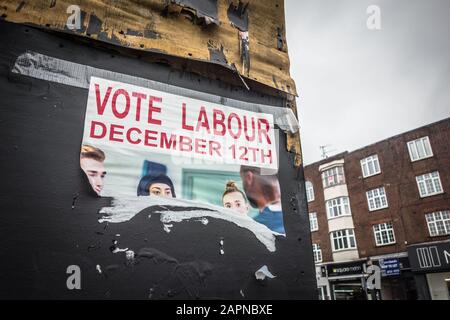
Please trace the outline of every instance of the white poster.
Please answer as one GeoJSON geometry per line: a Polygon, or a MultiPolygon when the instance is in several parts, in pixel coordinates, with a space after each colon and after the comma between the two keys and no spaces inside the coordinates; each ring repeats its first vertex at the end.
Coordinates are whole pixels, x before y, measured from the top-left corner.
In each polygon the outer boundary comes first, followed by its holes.
{"type": "Polygon", "coordinates": [[[238,215],[248,217],[266,226],[275,233],[284,234],[279,182],[277,176],[278,164],[273,115],[247,111],[119,82],[91,77],[80,159],[81,167],[86,174],[93,189],[100,196],[114,197],[125,196],[169,198],[183,199],[228,209],[238,215]]]}

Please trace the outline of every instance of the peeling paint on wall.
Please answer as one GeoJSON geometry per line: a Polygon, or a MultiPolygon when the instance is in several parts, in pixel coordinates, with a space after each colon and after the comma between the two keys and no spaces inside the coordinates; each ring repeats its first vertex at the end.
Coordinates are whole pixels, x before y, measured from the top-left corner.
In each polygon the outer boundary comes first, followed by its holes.
{"type": "MultiPolygon", "coordinates": [[[[303,164],[302,153],[300,135],[300,129],[295,132],[287,132],[287,150],[294,154],[294,166],[299,167],[303,164]]],[[[290,95],[287,96],[287,101],[286,105],[292,112],[297,120],[297,109],[295,97],[296,96],[290,95]]]]}
{"type": "Polygon", "coordinates": [[[233,26],[237,28],[239,41],[240,60],[242,67],[240,73],[244,75],[249,76],[250,68],[250,43],[248,27],[249,22],[248,19],[248,7],[249,3],[244,4],[243,2],[239,0],[238,5],[235,5],[232,1],[230,4],[227,11],[227,15],[230,22],[233,26]]]}
{"type": "Polygon", "coordinates": [[[210,56],[210,60],[223,65],[228,65],[228,63],[227,59],[225,55],[223,46],[218,47],[211,41],[209,41],[208,44],[208,48],[210,56]]]}
{"type": "Polygon", "coordinates": [[[281,51],[286,52],[284,29],[284,27],[277,27],[277,49],[281,51]]]}
{"type": "Polygon", "coordinates": [[[91,13],[89,17],[89,21],[86,33],[88,36],[92,35],[96,35],[100,33],[102,29],[102,20],[101,20],[93,13],[91,13]]]}
{"type": "Polygon", "coordinates": [[[239,41],[240,47],[241,58],[242,68],[241,73],[248,76],[250,71],[250,52],[249,43],[250,43],[248,31],[239,31],[239,37],[240,43],[239,41]]]}
{"type": "Polygon", "coordinates": [[[174,4],[182,7],[184,9],[179,13],[186,15],[190,20],[196,24],[203,23],[207,25],[213,23],[219,26],[218,11],[218,5],[217,0],[169,0],[170,4],[174,4]]]}
{"type": "Polygon", "coordinates": [[[161,37],[160,36],[154,29],[154,23],[152,22],[150,22],[146,24],[144,31],[144,37],[152,39],[156,39],[161,37]]]}
{"type": "Polygon", "coordinates": [[[227,14],[228,18],[233,25],[241,31],[248,31],[248,12],[247,10],[249,3],[244,4],[242,1],[239,1],[238,5],[236,5],[232,2],[229,6],[227,12],[227,14]]]}
{"type": "MultiPolygon", "coordinates": [[[[284,5],[274,5],[271,0],[254,1],[250,4],[235,1],[230,5],[230,0],[211,0],[207,1],[185,0],[149,0],[144,2],[116,0],[113,7],[109,0],[83,1],[80,5],[81,29],[69,30],[66,25],[69,15],[65,10],[74,3],[68,0],[59,0],[51,3],[47,0],[23,1],[19,3],[5,0],[0,0],[0,13],[2,18],[10,22],[26,24],[56,31],[61,31],[123,47],[152,52],[158,52],[181,58],[210,63],[217,63],[211,59],[210,49],[207,44],[212,39],[219,49],[223,46],[228,64],[218,63],[230,71],[237,71],[241,77],[247,78],[284,92],[296,95],[295,83],[289,76],[289,59],[286,48],[284,33],[277,41],[277,27],[284,26],[284,5]],[[282,39],[284,43],[282,51],[277,43],[282,39]],[[273,75],[277,78],[278,88],[274,86],[273,75]],[[206,27],[199,27],[196,23],[200,23],[206,27]]],[[[199,68],[199,73],[208,68],[199,68]]]]}

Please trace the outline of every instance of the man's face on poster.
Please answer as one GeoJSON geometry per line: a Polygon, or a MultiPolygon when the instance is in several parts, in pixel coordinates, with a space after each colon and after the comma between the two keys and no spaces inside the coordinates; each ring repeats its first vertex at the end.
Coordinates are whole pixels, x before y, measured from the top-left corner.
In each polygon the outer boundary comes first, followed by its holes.
{"type": "Polygon", "coordinates": [[[166,184],[162,183],[154,183],[150,185],[149,189],[149,193],[152,195],[154,195],[162,197],[173,198],[172,190],[170,186],[166,184]]]}
{"type": "Polygon", "coordinates": [[[240,172],[243,188],[248,200],[252,207],[257,207],[256,200],[255,202],[254,195],[255,191],[254,184],[254,176],[253,172],[241,170],[240,172]]]}
{"type": "Polygon", "coordinates": [[[103,162],[98,161],[90,158],[80,158],[80,165],[82,169],[86,174],[91,185],[94,191],[100,196],[104,185],[104,178],[106,173],[103,162]]]}

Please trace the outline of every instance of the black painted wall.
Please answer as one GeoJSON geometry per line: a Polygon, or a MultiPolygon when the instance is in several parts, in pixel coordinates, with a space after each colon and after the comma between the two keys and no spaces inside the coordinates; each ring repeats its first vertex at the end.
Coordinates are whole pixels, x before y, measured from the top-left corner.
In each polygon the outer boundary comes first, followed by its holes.
{"type": "Polygon", "coordinates": [[[276,253],[270,253],[254,236],[251,232],[224,221],[211,219],[207,227],[188,221],[176,224],[170,234],[164,233],[158,214],[147,215],[158,208],[149,208],[141,212],[128,222],[117,224],[98,224],[99,208],[109,205],[110,199],[94,197],[79,166],[79,155],[88,90],[45,81],[11,73],[11,69],[17,56],[28,50],[75,62],[250,102],[283,106],[283,99],[240,87],[233,87],[218,80],[211,80],[171,68],[167,65],[143,62],[136,58],[120,56],[107,48],[98,49],[74,40],[67,35],[53,34],[34,28],[0,21],[0,215],[0,299],[24,298],[29,299],[125,299],[183,299],[187,298],[254,299],[316,299],[316,285],[303,180],[303,170],[294,168],[292,155],[286,152],[285,134],[280,135],[280,179],[287,237],[276,240],[276,253]],[[113,239],[118,239],[120,248],[144,249],[148,254],[136,259],[134,263],[127,263],[124,255],[112,254],[109,249],[113,239]],[[68,290],[66,269],[70,265],[78,265],[81,269],[81,290],[68,290]],[[257,281],[253,273],[263,265],[267,265],[276,278],[257,281]],[[219,254],[221,236],[225,240],[224,255],[219,254]],[[102,267],[102,275],[96,271],[96,264],[102,267]]]}

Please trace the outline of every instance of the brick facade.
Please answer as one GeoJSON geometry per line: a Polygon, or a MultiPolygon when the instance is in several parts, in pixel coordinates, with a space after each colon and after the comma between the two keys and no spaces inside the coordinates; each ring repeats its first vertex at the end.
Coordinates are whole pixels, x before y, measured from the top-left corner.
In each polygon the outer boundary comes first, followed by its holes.
{"type": "Polygon", "coordinates": [[[424,214],[440,210],[450,210],[450,117],[443,120],[384,140],[351,152],[345,152],[312,164],[305,166],[305,179],[313,184],[314,190],[314,201],[308,202],[309,212],[317,212],[319,230],[312,233],[312,243],[319,244],[321,248],[324,262],[329,262],[333,261],[323,189],[319,166],[334,160],[344,159],[344,170],[355,231],[358,253],[361,258],[407,251],[407,245],[425,242],[450,239],[450,235],[433,237],[430,236],[424,214]],[[421,198],[416,181],[416,176],[435,171],[439,172],[443,193],[427,197],[421,198]],[[407,142],[424,136],[428,136],[434,156],[428,158],[412,162],[408,151],[407,142]],[[386,222],[393,222],[396,244],[382,246],[377,246],[374,238],[373,225],[386,222]],[[366,191],[381,186],[385,188],[388,204],[387,208],[374,211],[369,211],[366,191]],[[378,155],[381,173],[367,178],[363,178],[360,160],[374,154],[378,155]]]}

